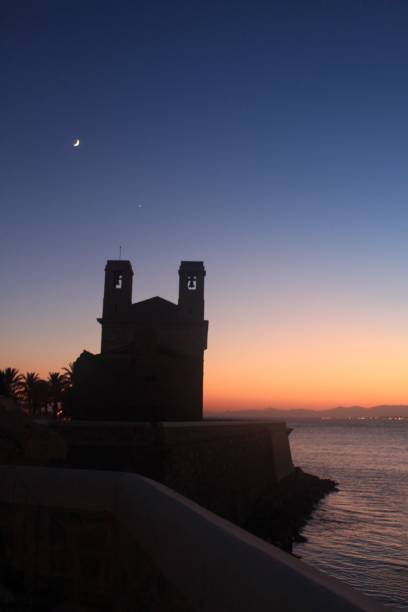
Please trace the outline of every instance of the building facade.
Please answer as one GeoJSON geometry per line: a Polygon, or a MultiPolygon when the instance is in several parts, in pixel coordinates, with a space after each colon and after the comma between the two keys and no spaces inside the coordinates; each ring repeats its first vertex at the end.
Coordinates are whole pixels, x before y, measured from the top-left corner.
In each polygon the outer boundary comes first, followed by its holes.
{"type": "Polygon", "coordinates": [[[205,271],[203,262],[193,261],[182,261],[179,270],[179,295],[177,305],[158,296],[132,304],[132,291],[133,271],[130,261],[108,260],[105,269],[105,280],[102,317],[98,319],[102,329],[101,352],[98,356],[84,351],[74,364],[73,417],[106,420],[182,421],[201,420],[203,407],[203,376],[204,352],[207,346],[208,321],[204,320],[204,287],[205,271]]]}

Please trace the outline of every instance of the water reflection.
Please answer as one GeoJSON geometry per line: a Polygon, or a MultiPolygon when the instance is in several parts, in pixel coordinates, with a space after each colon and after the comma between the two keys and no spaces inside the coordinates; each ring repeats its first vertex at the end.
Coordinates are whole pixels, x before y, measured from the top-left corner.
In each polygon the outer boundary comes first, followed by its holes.
{"type": "Polygon", "coordinates": [[[295,428],[291,435],[291,447],[295,463],[306,471],[339,481],[340,491],[330,495],[322,502],[304,531],[308,542],[296,545],[294,552],[316,567],[348,583],[366,594],[373,596],[395,609],[408,611],[408,421],[317,421],[288,423],[295,428]]]}

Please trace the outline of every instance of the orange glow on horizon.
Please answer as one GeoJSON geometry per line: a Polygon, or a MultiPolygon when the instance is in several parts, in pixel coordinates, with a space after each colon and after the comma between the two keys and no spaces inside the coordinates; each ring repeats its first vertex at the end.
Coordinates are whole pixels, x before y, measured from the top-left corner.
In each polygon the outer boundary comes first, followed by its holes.
{"type": "Polygon", "coordinates": [[[407,359],[408,338],[403,338],[400,329],[391,331],[378,326],[374,334],[371,325],[353,325],[349,320],[345,329],[317,325],[308,329],[300,326],[280,330],[264,329],[255,335],[242,333],[237,339],[233,333],[224,333],[214,339],[205,362],[205,406],[208,413],[212,410],[256,408],[261,409],[268,407],[283,409],[299,408],[318,409],[352,405],[371,406],[382,404],[408,404],[407,359]]]}
{"type": "MultiPolygon", "coordinates": [[[[205,354],[204,405],[207,413],[217,410],[262,409],[269,407],[284,409],[296,408],[325,409],[341,405],[354,405],[371,406],[381,404],[408,404],[408,326],[396,321],[393,326],[377,320],[369,320],[366,315],[348,317],[343,314],[324,318],[316,312],[315,316],[294,316],[292,311],[290,320],[271,321],[268,312],[252,318],[253,324],[249,323],[245,314],[237,310],[231,313],[218,313],[218,319],[210,316],[209,346],[205,354]]],[[[0,369],[9,366],[18,368],[22,372],[35,371],[45,378],[50,371],[60,370],[78,357],[84,348],[97,354],[100,344],[100,327],[88,325],[90,316],[83,319],[83,328],[72,333],[72,329],[61,329],[56,316],[55,326],[43,332],[44,343],[39,347],[33,330],[21,335],[20,344],[8,342],[12,350],[0,355],[0,369]]]]}

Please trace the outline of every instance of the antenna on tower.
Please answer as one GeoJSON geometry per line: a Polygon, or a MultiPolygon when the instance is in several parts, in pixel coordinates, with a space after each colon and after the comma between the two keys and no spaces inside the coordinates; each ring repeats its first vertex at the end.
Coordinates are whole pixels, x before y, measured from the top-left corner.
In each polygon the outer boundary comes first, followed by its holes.
{"type": "Polygon", "coordinates": [[[119,247],[119,260],[121,260],[122,248],[121,244],[119,247]]]}

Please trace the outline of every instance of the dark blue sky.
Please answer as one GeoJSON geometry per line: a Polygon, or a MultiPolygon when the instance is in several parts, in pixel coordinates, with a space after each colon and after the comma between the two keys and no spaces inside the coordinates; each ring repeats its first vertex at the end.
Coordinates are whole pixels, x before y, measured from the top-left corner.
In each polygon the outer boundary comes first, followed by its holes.
{"type": "Polygon", "coordinates": [[[273,333],[274,327],[300,325],[296,307],[305,319],[337,312],[340,301],[348,313],[368,312],[395,325],[395,310],[402,314],[408,295],[404,282],[407,257],[408,51],[408,3],[404,0],[334,0],[257,2],[43,1],[2,1],[0,43],[2,84],[1,107],[0,194],[1,215],[0,272],[3,286],[0,319],[6,341],[0,348],[2,359],[24,369],[60,359],[70,360],[83,348],[98,349],[99,331],[93,319],[100,313],[104,261],[117,256],[120,243],[135,269],[135,301],[156,293],[175,300],[178,262],[182,259],[204,259],[208,270],[207,306],[213,327],[212,341],[214,365],[226,341],[222,334],[231,319],[237,329],[250,325],[248,310],[273,333]],[[62,318],[69,341],[59,333],[62,318]],[[77,150],[71,146],[77,136],[82,142],[77,150]],[[47,348],[40,345],[47,333],[47,348]]]}

